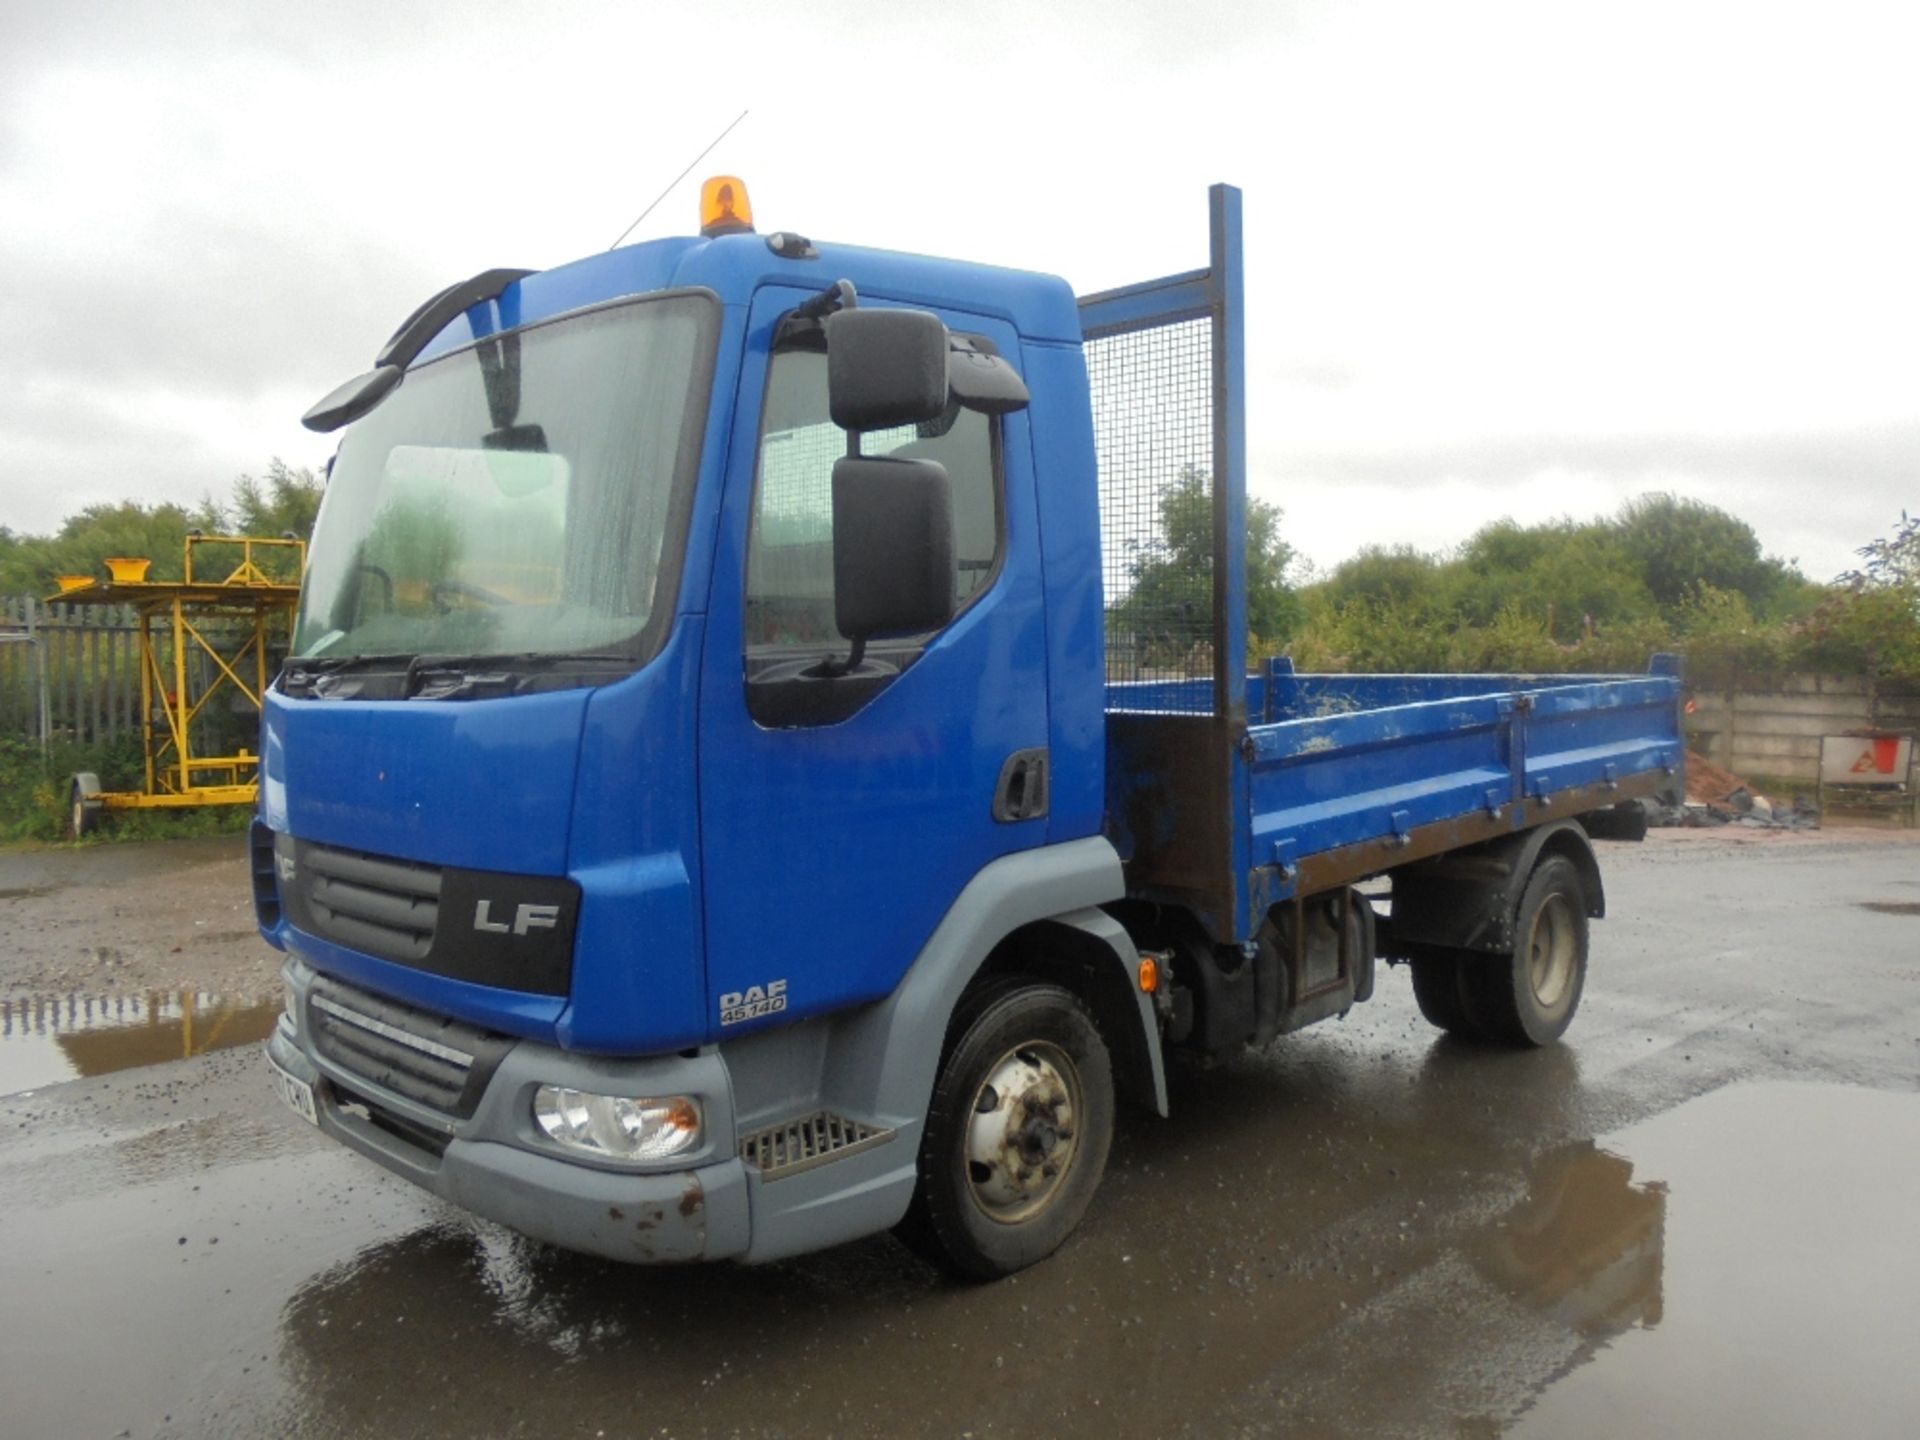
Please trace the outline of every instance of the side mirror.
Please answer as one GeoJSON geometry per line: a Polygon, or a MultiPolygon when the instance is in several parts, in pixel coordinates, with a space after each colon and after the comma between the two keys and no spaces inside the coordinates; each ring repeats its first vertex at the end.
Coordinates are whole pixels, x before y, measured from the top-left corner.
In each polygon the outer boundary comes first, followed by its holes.
{"type": "Polygon", "coordinates": [[[858,308],[837,311],[826,318],[829,408],[834,423],[849,431],[869,431],[931,420],[942,414],[948,404],[948,338],[944,324],[933,313],[915,310],[858,308]]]}
{"type": "Polygon", "coordinates": [[[304,427],[316,433],[329,433],[350,423],[374,409],[402,380],[405,371],[394,365],[379,365],[373,370],[340,385],[312,406],[301,419],[304,427]]]}
{"type": "Polygon", "coordinates": [[[945,625],[954,615],[957,568],[954,553],[951,489],[946,469],[935,461],[882,458],[842,458],[832,471],[833,549],[836,624],[841,634],[863,646],[866,639],[931,631],[945,625]]]}

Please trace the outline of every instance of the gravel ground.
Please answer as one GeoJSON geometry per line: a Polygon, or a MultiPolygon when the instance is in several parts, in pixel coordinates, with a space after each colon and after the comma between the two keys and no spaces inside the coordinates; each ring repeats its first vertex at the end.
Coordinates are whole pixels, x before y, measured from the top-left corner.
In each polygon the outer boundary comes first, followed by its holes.
{"type": "Polygon", "coordinates": [[[244,835],[213,838],[0,851],[0,996],[187,990],[262,1002],[279,994],[278,955],[260,940],[255,924],[244,835]]]}

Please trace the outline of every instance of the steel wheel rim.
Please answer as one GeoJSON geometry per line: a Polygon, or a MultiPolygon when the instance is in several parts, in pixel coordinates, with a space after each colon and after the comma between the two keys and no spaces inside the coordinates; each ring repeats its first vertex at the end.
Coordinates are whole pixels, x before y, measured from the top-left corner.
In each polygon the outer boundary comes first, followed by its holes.
{"type": "Polygon", "coordinates": [[[72,837],[78,839],[84,834],[85,802],[82,794],[76,785],[72,791],[70,825],[72,837]]]}
{"type": "Polygon", "coordinates": [[[1078,1157],[1083,1094],[1077,1067],[1063,1049],[1049,1042],[1032,1041],[1009,1048],[990,1068],[974,1095],[964,1141],[964,1158],[970,1198],[983,1215],[1001,1224],[1019,1224],[1045,1210],[1060,1194],[1078,1157]]]}
{"type": "Polygon", "coordinates": [[[1571,906],[1564,895],[1556,893],[1547,896],[1534,917],[1528,942],[1528,978],[1536,1003],[1549,1012],[1564,1003],[1572,987],[1578,943],[1571,906]]]}

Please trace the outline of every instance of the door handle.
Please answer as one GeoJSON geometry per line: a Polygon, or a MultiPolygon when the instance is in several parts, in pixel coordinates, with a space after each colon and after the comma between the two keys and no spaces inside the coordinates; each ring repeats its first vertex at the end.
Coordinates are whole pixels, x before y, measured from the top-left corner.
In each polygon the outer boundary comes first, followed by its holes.
{"type": "Polygon", "coordinates": [[[1048,749],[1041,747],[1016,751],[1004,763],[997,783],[993,808],[993,818],[1000,823],[1013,823],[1043,817],[1048,813],[1050,801],[1048,749]]]}

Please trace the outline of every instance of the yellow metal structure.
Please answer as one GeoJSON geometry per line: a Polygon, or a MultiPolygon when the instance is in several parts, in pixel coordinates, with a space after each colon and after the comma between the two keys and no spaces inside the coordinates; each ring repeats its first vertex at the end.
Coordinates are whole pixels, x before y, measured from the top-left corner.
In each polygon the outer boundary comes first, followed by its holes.
{"type": "MultiPolygon", "coordinates": [[[[85,804],[109,810],[254,803],[257,793],[259,756],[243,745],[226,754],[197,754],[193,744],[195,722],[217,696],[243,696],[256,714],[273,675],[268,646],[275,629],[287,634],[305,566],[304,540],[191,534],[187,536],[182,581],[150,581],[118,578],[135,573],[133,561],[113,561],[113,578],[72,587],[63,576],[58,604],[130,605],[138,616],[144,748],[144,789],[87,794],[85,804]],[[217,560],[216,575],[238,550],[240,561],[218,579],[208,573],[208,562],[217,560]],[[296,579],[282,581],[269,572],[291,568],[296,579]],[[291,555],[291,567],[273,562],[291,555]]],[[[85,828],[80,798],[76,796],[75,829],[85,828]]]]}

